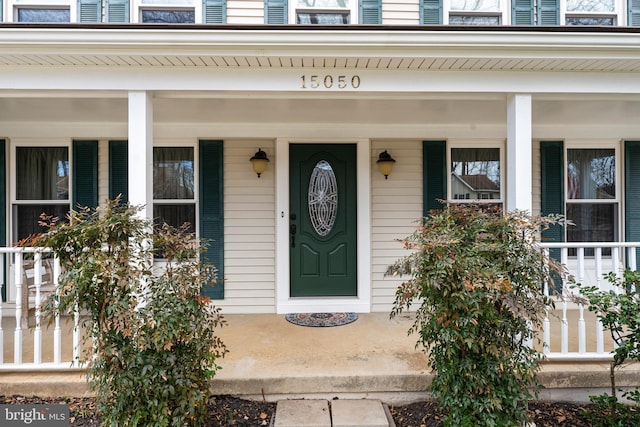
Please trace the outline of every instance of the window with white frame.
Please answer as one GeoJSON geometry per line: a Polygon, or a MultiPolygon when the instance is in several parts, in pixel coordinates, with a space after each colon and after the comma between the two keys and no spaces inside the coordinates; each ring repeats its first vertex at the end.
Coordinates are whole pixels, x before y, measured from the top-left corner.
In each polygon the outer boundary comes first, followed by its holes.
{"type": "Polygon", "coordinates": [[[352,24],[357,23],[357,9],[353,8],[358,6],[356,0],[295,0],[290,3],[295,5],[295,10],[292,12],[295,14],[293,22],[300,24],[318,24],[322,25],[341,24],[352,24]]]}
{"type": "Polygon", "coordinates": [[[619,20],[618,14],[621,8],[618,1],[614,0],[566,0],[560,4],[565,4],[565,8],[564,12],[565,16],[564,21],[566,25],[579,25],[602,26],[614,26],[618,24],[619,20]]]}
{"type": "Polygon", "coordinates": [[[566,227],[567,242],[611,242],[619,240],[619,197],[617,187],[616,147],[609,148],[567,148],[567,156],[566,173],[567,181],[565,194],[566,200],[566,219],[573,224],[566,227]]]}
{"type": "MultiPolygon", "coordinates": [[[[449,25],[500,25],[504,22],[502,18],[503,14],[501,0],[450,0],[449,4],[448,21],[449,25]]],[[[507,2],[502,0],[502,4],[507,2]]]]}
{"type": "Polygon", "coordinates": [[[76,21],[72,18],[72,14],[75,10],[75,6],[68,0],[15,0],[9,2],[9,7],[11,7],[13,12],[11,17],[14,22],[37,23],[67,23],[76,21]]]}
{"type": "Polygon", "coordinates": [[[167,23],[171,24],[180,23],[191,23],[200,22],[201,10],[198,6],[202,3],[194,0],[139,0],[137,3],[138,14],[137,16],[138,22],[145,23],[167,23]]]}
{"type": "Polygon", "coordinates": [[[38,224],[42,213],[64,219],[70,208],[70,192],[69,179],[70,175],[69,146],[16,146],[15,151],[15,176],[12,205],[13,228],[12,233],[12,241],[18,241],[24,239],[31,235],[47,231],[38,224]]]}
{"type": "Polygon", "coordinates": [[[181,227],[184,223],[189,223],[189,231],[196,232],[196,213],[194,147],[153,147],[153,213],[156,224],[160,225],[164,223],[176,227],[181,227]]]}
{"type": "Polygon", "coordinates": [[[487,202],[498,205],[502,204],[502,166],[501,151],[500,147],[491,146],[485,147],[466,147],[452,146],[449,152],[450,181],[449,190],[449,199],[455,202],[487,202]]]}

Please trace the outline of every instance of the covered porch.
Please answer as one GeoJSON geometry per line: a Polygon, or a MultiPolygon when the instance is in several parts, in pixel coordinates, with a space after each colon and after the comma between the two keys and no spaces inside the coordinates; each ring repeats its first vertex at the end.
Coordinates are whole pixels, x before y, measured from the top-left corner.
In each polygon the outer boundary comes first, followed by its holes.
{"type": "MultiPolygon", "coordinates": [[[[253,399],[274,401],[285,398],[378,398],[388,403],[405,403],[429,397],[425,391],[431,379],[425,354],[415,347],[416,335],[408,336],[407,331],[412,322],[412,315],[405,315],[392,319],[385,313],[359,314],[358,320],[348,325],[326,328],[311,328],[294,325],[286,321],[284,315],[272,314],[231,314],[226,316],[229,325],[218,332],[231,352],[219,362],[222,368],[211,383],[212,394],[233,395],[253,399]]],[[[539,377],[545,388],[540,395],[541,400],[563,400],[588,401],[588,395],[600,393],[609,389],[609,364],[603,359],[560,360],[552,357],[544,361],[539,377]]],[[[46,396],[84,396],[90,394],[82,368],[70,368],[71,364],[67,363],[51,368],[48,362],[38,367],[28,363],[18,367],[8,363],[3,364],[0,379],[0,395],[22,394],[46,396]]],[[[617,378],[618,385],[622,387],[637,385],[640,381],[640,367],[633,365],[623,369],[617,378]]],[[[5,319],[5,359],[11,361],[10,349],[12,321],[5,319]]],[[[25,333],[24,362],[31,359],[33,330],[25,333]]],[[[43,342],[43,351],[51,347],[51,340],[43,342]]],[[[571,338],[569,346],[577,349],[577,342],[571,338]]],[[[65,342],[71,338],[65,330],[65,342]]],[[[559,333],[554,333],[554,339],[559,339],[559,333]]]]}
{"type": "MultiPolygon", "coordinates": [[[[248,398],[275,400],[288,397],[375,397],[390,402],[405,402],[423,398],[430,379],[427,356],[420,348],[416,348],[417,335],[407,335],[415,317],[409,312],[391,319],[388,312],[360,313],[355,323],[334,327],[303,327],[288,322],[283,314],[226,314],[227,325],[218,332],[230,352],[219,364],[223,367],[212,384],[212,393],[236,395],[248,398]]],[[[0,333],[2,349],[0,353],[0,394],[4,394],[83,395],[88,392],[81,360],[84,347],[80,339],[82,319],[78,313],[56,319],[50,324],[46,324],[35,307],[45,298],[44,281],[36,275],[32,278],[28,304],[23,307],[20,289],[13,289],[17,302],[0,304],[0,333]],[[27,322],[23,322],[25,309],[27,322]]],[[[543,386],[541,399],[588,400],[588,395],[600,393],[609,387],[609,363],[614,343],[591,312],[567,298],[571,290],[565,285],[564,291],[556,294],[556,307],[549,310],[539,337],[543,342],[533,344],[546,355],[540,376],[543,386]]],[[[607,289],[608,285],[601,277],[608,271],[620,271],[624,268],[636,269],[635,254],[640,243],[586,244],[581,245],[543,244],[542,250],[559,250],[562,260],[577,280],[607,289]],[[593,256],[585,256],[585,249],[594,249],[593,256]]],[[[616,382],[620,387],[631,386],[640,383],[640,366],[633,365],[622,370],[616,382]]],[[[27,263],[42,275],[46,274],[41,254],[36,251],[35,264],[27,263]]],[[[14,248],[3,251],[21,260],[25,249],[14,248]]],[[[24,260],[14,272],[16,278],[29,277],[23,272],[24,260]]],[[[553,289],[547,284],[543,292],[554,293],[553,289]]],[[[30,285],[17,280],[17,287],[30,285]]],[[[57,272],[55,259],[53,271],[57,272]]]]}

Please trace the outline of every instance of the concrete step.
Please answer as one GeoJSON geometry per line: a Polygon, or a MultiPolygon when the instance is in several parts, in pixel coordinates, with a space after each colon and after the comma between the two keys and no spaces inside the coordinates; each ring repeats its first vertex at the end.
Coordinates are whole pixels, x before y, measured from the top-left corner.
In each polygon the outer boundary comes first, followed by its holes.
{"type": "Polygon", "coordinates": [[[380,400],[364,399],[341,399],[335,400],[305,399],[297,400],[282,400],[277,402],[276,412],[272,420],[271,427],[396,427],[388,410],[380,400]]]}

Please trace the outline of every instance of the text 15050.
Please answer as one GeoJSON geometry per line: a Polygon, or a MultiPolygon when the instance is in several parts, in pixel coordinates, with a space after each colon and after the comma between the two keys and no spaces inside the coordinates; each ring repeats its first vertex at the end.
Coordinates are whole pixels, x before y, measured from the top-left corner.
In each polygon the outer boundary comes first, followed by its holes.
{"type": "Polygon", "coordinates": [[[356,75],[352,76],[341,75],[335,76],[329,74],[325,75],[301,75],[301,89],[359,89],[361,82],[360,76],[356,75]]]}

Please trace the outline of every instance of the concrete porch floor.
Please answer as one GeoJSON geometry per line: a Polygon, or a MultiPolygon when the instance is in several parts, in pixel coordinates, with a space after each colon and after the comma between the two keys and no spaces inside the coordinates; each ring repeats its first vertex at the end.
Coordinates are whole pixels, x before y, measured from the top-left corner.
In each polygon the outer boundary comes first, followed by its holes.
{"type": "MultiPolygon", "coordinates": [[[[228,325],[218,331],[230,352],[219,362],[222,367],[211,384],[212,393],[275,401],[287,398],[300,398],[331,399],[335,397],[346,398],[376,398],[388,403],[405,403],[427,398],[426,389],[431,379],[428,369],[426,355],[415,347],[417,336],[408,336],[407,332],[413,321],[409,314],[390,320],[388,313],[359,314],[359,320],[347,325],[328,328],[315,328],[296,326],[286,321],[283,314],[224,315],[228,325]]],[[[598,394],[609,389],[609,365],[605,362],[576,361],[559,363],[546,361],[539,376],[545,388],[539,397],[544,400],[564,400],[587,401],[590,394],[598,394]]],[[[82,396],[89,393],[82,370],[30,371],[11,369],[0,371],[0,395],[19,394],[50,396],[82,396]]],[[[623,369],[617,376],[618,386],[634,386],[640,383],[640,367],[633,365],[623,369]]],[[[6,341],[12,331],[3,323],[6,341]]],[[[8,350],[5,342],[5,356],[8,350]]]]}

